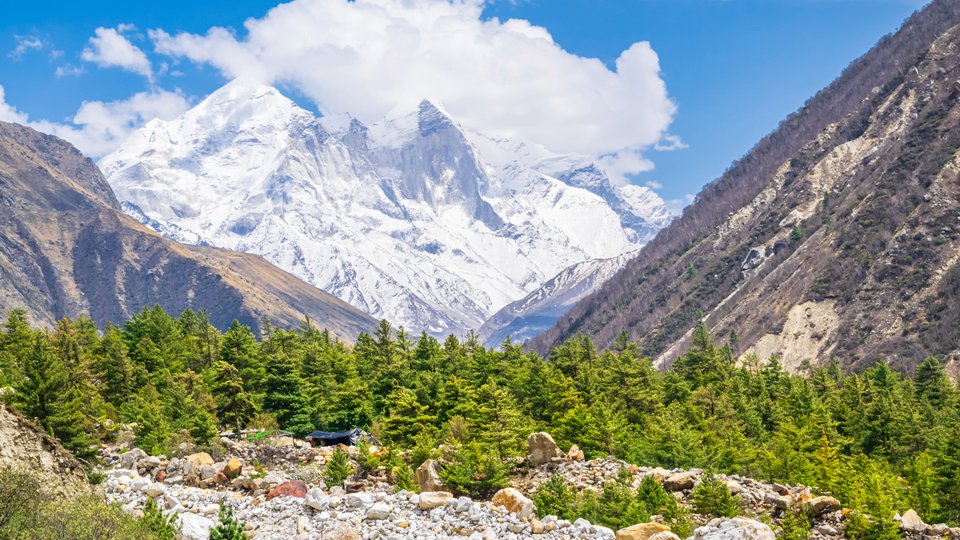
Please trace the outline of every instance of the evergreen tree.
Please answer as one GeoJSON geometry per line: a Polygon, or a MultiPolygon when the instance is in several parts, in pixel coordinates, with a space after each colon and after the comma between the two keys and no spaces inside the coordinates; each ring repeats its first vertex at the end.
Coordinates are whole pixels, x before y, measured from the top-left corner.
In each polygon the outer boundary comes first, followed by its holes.
{"type": "Polygon", "coordinates": [[[218,362],[216,376],[214,381],[213,392],[217,405],[218,413],[223,421],[233,428],[239,437],[243,428],[256,412],[256,408],[250,395],[245,389],[238,369],[228,362],[218,362]]]}
{"type": "Polygon", "coordinates": [[[225,504],[221,504],[218,517],[219,523],[214,527],[210,529],[210,540],[248,540],[248,536],[245,531],[245,527],[243,523],[237,519],[234,515],[232,507],[225,504]]]}

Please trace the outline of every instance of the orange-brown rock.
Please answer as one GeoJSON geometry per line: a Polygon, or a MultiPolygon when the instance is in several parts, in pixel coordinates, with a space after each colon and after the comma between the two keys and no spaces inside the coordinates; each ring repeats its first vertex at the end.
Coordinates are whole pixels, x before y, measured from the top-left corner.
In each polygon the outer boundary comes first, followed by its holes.
{"type": "Polygon", "coordinates": [[[271,500],[277,497],[285,496],[301,498],[305,498],[308,488],[306,484],[299,480],[290,480],[278,486],[268,493],[266,500],[271,500]]]}

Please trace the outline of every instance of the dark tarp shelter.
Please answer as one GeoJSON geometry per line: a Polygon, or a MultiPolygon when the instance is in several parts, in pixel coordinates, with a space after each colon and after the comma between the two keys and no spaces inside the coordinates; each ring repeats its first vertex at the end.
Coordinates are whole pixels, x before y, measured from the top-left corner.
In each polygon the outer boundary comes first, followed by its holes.
{"type": "Polygon", "coordinates": [[[372,437],[364,431],[358,428],[349,430],[333,432],[316,431],[306,436],[305,440],[309,442],[312,446],[333,446],[341,444],[349,446],[354,446],[361,442],[373,442],[372,437]]]}

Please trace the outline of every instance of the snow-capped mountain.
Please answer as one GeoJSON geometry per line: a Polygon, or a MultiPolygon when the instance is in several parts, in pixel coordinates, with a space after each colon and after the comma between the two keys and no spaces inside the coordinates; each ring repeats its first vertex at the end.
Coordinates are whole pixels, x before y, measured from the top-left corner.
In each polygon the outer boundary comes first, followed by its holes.
{"type": "Polygon", "coordinates": [[[247,80],[233,80],[174,121],[150,121],[99,164],[128,213],[153,229],[177,239],[260,254],[281,267],[377,317],[384,317],[411,330],[442,334],[478,327],[494,312],[534,290],[563,269],[587,260],[617,257],[642,245],[671,219],[661,200],[646,187],[615,187],[588,160],[575,156],[558,156],[536,146],[465,131],[440,107],[426,100],[415,111],[368,126],[348,117],[318,118],[273,89],[247,80]]]}
{"type": "Polygon", "coordinates": [[[523,298],[505,306],[486,321],[477,332],[481,341],[488,347],[498,347],[508,336],[515,343],[521,343],[541,333],[555,324],[559,318],[573,307],[577,302],[597,289],[624,266],[635,253],[626,253],[614,258],[588,260],[565,269],[523,298]]]}

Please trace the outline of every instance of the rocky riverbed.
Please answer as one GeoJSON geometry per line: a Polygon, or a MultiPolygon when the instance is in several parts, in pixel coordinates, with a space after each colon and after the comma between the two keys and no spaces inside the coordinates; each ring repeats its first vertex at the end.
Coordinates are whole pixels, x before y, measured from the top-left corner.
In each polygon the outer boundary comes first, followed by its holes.
{"type": "MultiPolygon", "coordinates": [[[[664,525],[654,522],[614,531],[581,519],[572,522],[552,516],[537,516],[531,498],[554,474],[578,490],[598,490],[628,470],[635,488],[646,476],[653,476],[685,506],[691,507],[692,492],[704,476],[701,471],[638,467],[613,458],[586,461],[576,448],[561,453],[547,434],[532,434],[526,463],[511,480],[511,487],[501,490],[489,501],[479,501],[446,493],[431,460],[416,471],[421,493],[398,490],[375,474],[348,486],[325,486],[321,474],[333,450],[313,447],[288,438],[255,445],[223,439],[217,461],[209,453],[194,453],[180,457],[150,456],[138,449],[105,448],[100,457],[105,464],[103,489],[108,499],[137,514],[152,498],[163,511],[177,514],[183,540],[207,540],[221,504],[232,506],[236,517],[245,523],[251,539],[433,539],[444,538],[489,539],[507,538],[651,540],[680,540],[664,525]]],[[[741,477],[719,476],[740,499],[743,517],[715,519],[692,514],[697,525],[691,540],[775,540],[780,519],[793,507],[813,517],[812,540],[841,539],[845,511],[835,498],[816,494],[804,486],[788,486],[741,477]]],[[[960,540],[960,529],[926,524],[912,511],[898,517],[905,536],[917,539],[949,537],[960,540]]],[[[354,457],[358,449],[348,448],[354,457]]]]}

